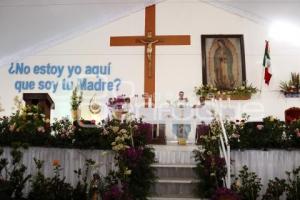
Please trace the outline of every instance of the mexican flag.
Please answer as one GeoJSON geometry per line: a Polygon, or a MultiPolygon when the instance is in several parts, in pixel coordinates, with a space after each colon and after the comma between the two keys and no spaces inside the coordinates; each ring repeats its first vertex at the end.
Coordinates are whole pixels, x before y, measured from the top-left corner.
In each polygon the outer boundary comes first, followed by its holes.
{"type": "Polygon", "coordinates": [[[264,78],[266,84],[269,85],[270,79],[271,79],[272,75],[270,71],[271,63],[269,48],[269,41],[266,41],[265,47],[265,51],[263,61],[263,66],[265,70],[263,71],[265,71],[264,78]]]}

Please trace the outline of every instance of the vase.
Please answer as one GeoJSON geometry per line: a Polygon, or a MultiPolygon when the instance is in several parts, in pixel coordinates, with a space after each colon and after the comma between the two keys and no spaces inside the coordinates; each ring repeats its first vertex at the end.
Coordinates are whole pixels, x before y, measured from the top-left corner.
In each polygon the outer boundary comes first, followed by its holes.
{"type": "Polygon", "coordinates": [[[71,113],[73,121],[76,121],[80,119],[80,109],[74,110],[72,108],[71,113]]]}
{"type": "Polygon", "coordinates": [[[113,111],[113,118],[116,119],[121,120],[124,112],[122,111],[124,110],[117,110],[113,111]]]}
{"type": "Polygon", "coordinates": [[[285,97],[288,98],[296,98],[300,97],[300,93],[298,92],[284,92],[285,97]]]}

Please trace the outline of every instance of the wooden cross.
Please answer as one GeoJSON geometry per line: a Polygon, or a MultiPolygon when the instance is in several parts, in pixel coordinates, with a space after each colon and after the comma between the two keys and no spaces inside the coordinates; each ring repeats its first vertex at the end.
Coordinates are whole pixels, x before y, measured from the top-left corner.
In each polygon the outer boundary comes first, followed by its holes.
{"type": "Polygon", "coordinates": [[[118,36],[110,38],[110,46],[140,46],[145,45],[145,58],[144,82],[144,92],[146,96],[146,106],[147,108],[148,97],[152,97],[152,106],[155,102],[155,49],[156,45],[190,45],[190,35],[156,35],[155,28],[155,4],[146,8],[145,21],[145,36],[118,36]]]}

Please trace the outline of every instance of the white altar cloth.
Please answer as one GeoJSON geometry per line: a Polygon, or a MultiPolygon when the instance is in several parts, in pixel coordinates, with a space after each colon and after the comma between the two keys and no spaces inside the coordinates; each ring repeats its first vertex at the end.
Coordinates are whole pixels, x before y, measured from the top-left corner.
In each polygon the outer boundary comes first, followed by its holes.
{"type": "MultiPolygon", "coordinates": [[[[183,108],[172,107],[152,108],[142,108],[144,107],[134,109],[134,114],[136,118],[142,118],[144,122],[147,122],[153,124],[166,124],[166,129],[165,131],[167,144],[177,143],[177,137],[173,129],[175,124],[179,124],[190,125],[190,131],[188,135],[187,142],[189,144],[195,144],[196,132],[196,128],[198,124],[204,123],[209,124],[213,118],[212,110],[215,110],[215,108],[211,106],[205,106],[201,108],[193,108],[189,107],[183,108]]],[[[228,118],[234,118],[235,114],[235,110],[227,107],[222,107],[224,108],[218,109],[218,112],[221,112],[222,116],[226,116],[228,118]]]]}

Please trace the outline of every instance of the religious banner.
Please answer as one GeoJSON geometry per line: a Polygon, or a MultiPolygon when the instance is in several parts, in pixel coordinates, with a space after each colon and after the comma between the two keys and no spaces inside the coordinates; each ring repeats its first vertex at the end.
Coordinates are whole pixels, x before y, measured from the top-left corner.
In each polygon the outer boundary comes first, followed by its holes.
{"type": "Polygon", "coordinates": [[[246,80],[245,63],[245,59],[243,39],[243,35],[202,35],[201,39],[202,43],[202,54],[203,76],[203,85],[210,85],[222,90],[231,90],[242,85],[246,80]]]}

